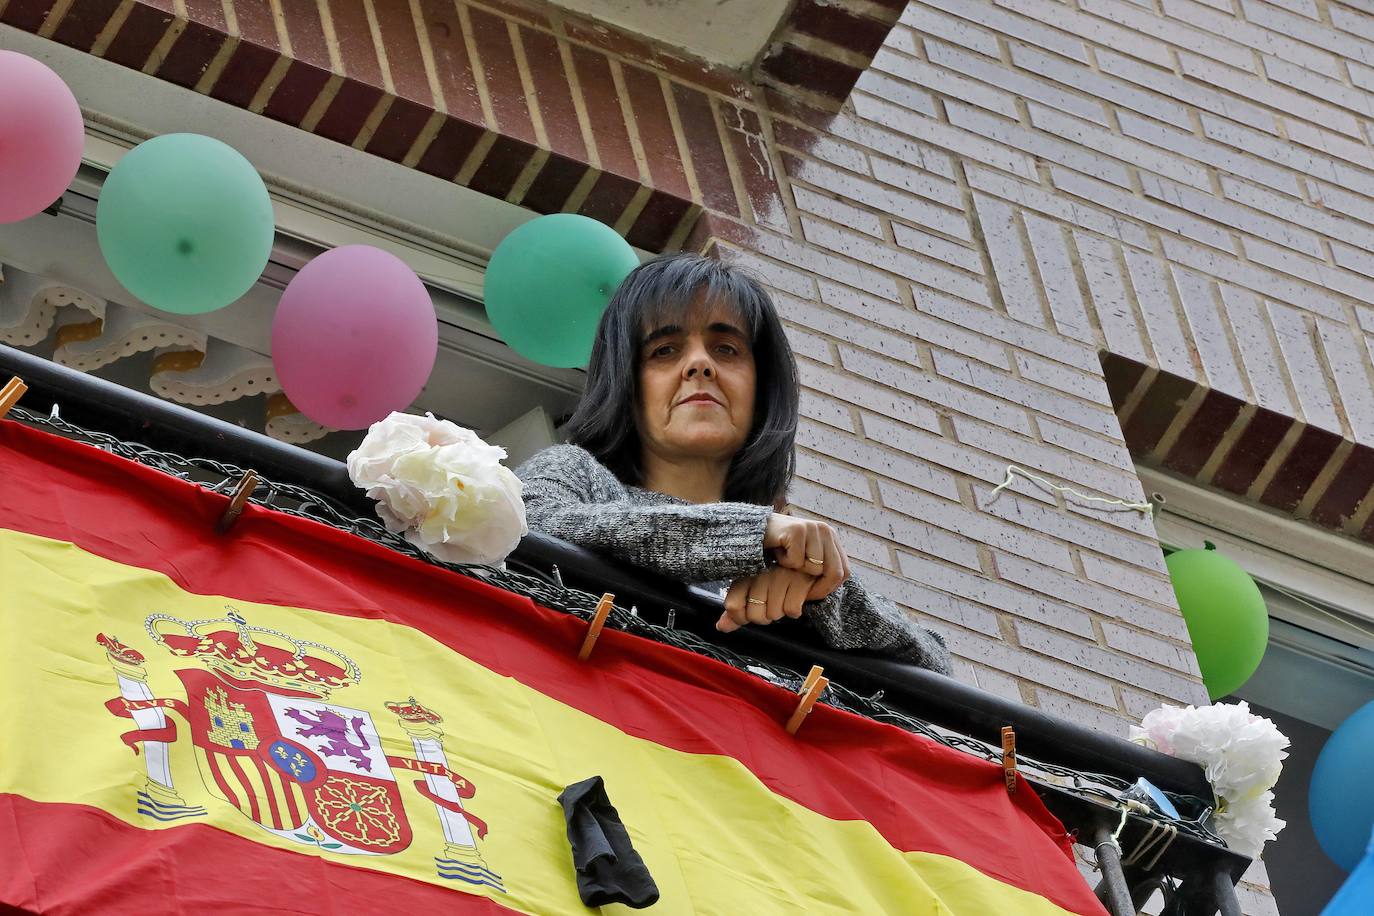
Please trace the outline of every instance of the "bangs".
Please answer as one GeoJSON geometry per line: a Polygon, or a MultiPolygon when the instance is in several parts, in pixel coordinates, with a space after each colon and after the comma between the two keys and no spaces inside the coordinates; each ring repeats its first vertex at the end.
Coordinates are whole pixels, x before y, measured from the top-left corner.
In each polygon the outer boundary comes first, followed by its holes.
{"type": "Polygon", "coordinates": [[[746,334],[751,346],[758,340],[766,305],[757,286],[718,270],[692,270],[698,265],[683,263],[681,270],[663,270],[654,276],[643,278],[642,287],[633,291],[639,304],[640,320],[637,332],[636,347],[640,346],[651,333],[667,326],[690,327],[706,313],[720,310],[729,316],[728,320],[746,334]]]}

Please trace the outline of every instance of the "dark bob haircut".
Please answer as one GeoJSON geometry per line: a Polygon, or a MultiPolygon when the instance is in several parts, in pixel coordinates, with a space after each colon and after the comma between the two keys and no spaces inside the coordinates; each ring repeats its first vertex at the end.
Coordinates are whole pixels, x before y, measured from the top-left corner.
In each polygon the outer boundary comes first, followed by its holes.
{"type": "Polygon", "coordinates": [[[799,382],[794,357],[770,297],[754,278],[721,262],[690,253],[660,256],[633,269],[612,297],[598,327],[589,364],[586,389],[565,429],[570,442],[586,449],[628,485],[642,484],[641,443],[637,427],[641,346],[650,331],[669,324],[684,325],[696,304],[718,304],[734,310],[751,342],[756,369],[755,412],[750,436],[729,467],[723,499],[781,508],[795,468],[794,444],[798,421],[799,382]]]}

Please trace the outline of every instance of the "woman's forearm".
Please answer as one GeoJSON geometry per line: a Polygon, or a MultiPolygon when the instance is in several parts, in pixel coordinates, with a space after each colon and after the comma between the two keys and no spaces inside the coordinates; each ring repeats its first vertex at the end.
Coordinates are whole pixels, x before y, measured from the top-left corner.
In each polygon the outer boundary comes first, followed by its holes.
{"type": "Polygon", "coordinates": [[[732,580],[757,574],[767,566],[763,548],[764,532],[771,509],[737,502],[701,505],[644,504],[621,500],[591,503],[582,501],[577,490],[558,480],[534,477],[523,482],[528,527],[682,581],[699,582],[732,580]]]}
{"type": "Polygon", "coordinates": [[[869,593],[857,579],[851,577],[826,599],[805,604],[804,619],[809,620],[826,644],[839,649],[870,651],[948,675],[953,674],[950,654],[942,638],[936,633],[920,626],[904,611],[885,599],[869,593]]]}

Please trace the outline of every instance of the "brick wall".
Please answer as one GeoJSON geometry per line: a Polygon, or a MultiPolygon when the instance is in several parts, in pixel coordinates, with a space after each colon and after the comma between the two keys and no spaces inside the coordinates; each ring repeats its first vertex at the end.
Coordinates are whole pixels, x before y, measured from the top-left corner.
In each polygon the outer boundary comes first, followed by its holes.
{"type": "MultiPolygon", "coordinates": [[[[1010,461],[1098,495],[1140,499],[1132,456],[1368,540],[1374,527],[1374,386],[1370,382],[1374,323],[1371,116],[1374,112],[1374,18],[1347,6],[1310,0],[1083,0],[913,1],[839,115],[821,115],[772,98],[767,120],[783,211],[749,225],[708,217],[696,232],[774,283],[799,347],[807,390],[797,506],[855,530],[848,543],[875,585],[949,633],[962,678],[1111,732],[1163,701],[1205,701],[1149,521],[1067,504],[1026,485],[992,500],[989,492],[1010,461]]],[[[1244,892],[1247,913],[1275,912],[1258,866],[1244,892]]]]}
{"type": "Polygon", "coordinates": [[[1354,534],[1369,524],[1374,408],[1369,349],[1374,336],[1374,235],[1367,195],[1374,194],[1374,153],[1368,145],[1374,102],[1374,18],[1336,3],[1152,0],[923,0],[911,4],[840,112],[823,114],[770,96],[762,124],[769,158],[751,163],[778,190],[750,220],[705,216],[694,236],[770,279],[795,338],[807,390],[796,506],[852,528],[851,549],[874,583],[948,632],[962,678],[1113,732],[1161,701],[1205,701],[1149,521],[1129,512],[1105,512],[1020,484],[992,499],[991,490],[1012,462],[1096,495],[1142,499],[1118,411],[1139,454],[1245,495],[1310,516],[1337,486],[1344,505],[1328,519],[1354,534]]]}

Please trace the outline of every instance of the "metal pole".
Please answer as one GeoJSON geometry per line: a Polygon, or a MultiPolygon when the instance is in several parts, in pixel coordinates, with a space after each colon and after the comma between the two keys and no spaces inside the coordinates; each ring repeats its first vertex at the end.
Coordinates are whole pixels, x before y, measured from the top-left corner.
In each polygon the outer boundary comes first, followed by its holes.
{"type": "Polygon", "coordinates": [[[1102,878],[1096,889],[1097,896],[1114,916],[1135,916],[1136,910],[1121,865],[1120,850],[1108,826],[1100,821],[1093,828],[1094,851],[1102,878]]]}
{"type": "MultiPolygon", "coordinates": [[[[1131,898],[1137,912],[1145,907],[1152,896],[1163,888],[1163,876],[1156,875],[1131,883],[1131,898]]],[[[1131,882],[1129,875],[1127,881],[1131,882]]]]}
{"type": "Polygon", "coordinates": [[[1219,911],[1220,916],[1244,916],[1235,890],[1235,880],[1227,869],[1218,867],[1210,871],[1197,871],[1190,875],[1179,890],[1182,901],[1182,912],[1187,916],[1211,916],[1219,911]]]}
{"type": "Polygon", "coordinates": [[[1244,916],[1237,896],[1235,882],[1225,870],[1219,869],[1212,874],[1214,893],[1221,916],[1244,916]]]}
{"type": "Polygon", "coordinates": [[[1123,865],[1122,870],[1125,882],[1129,889],[1133,908],[1135,912],[1139,912],[1156,892],[1161,890],[1163,885],[1163,875],[1157,870],[1153,872],[1145,872],[1138,866],[1123,865]]]}

